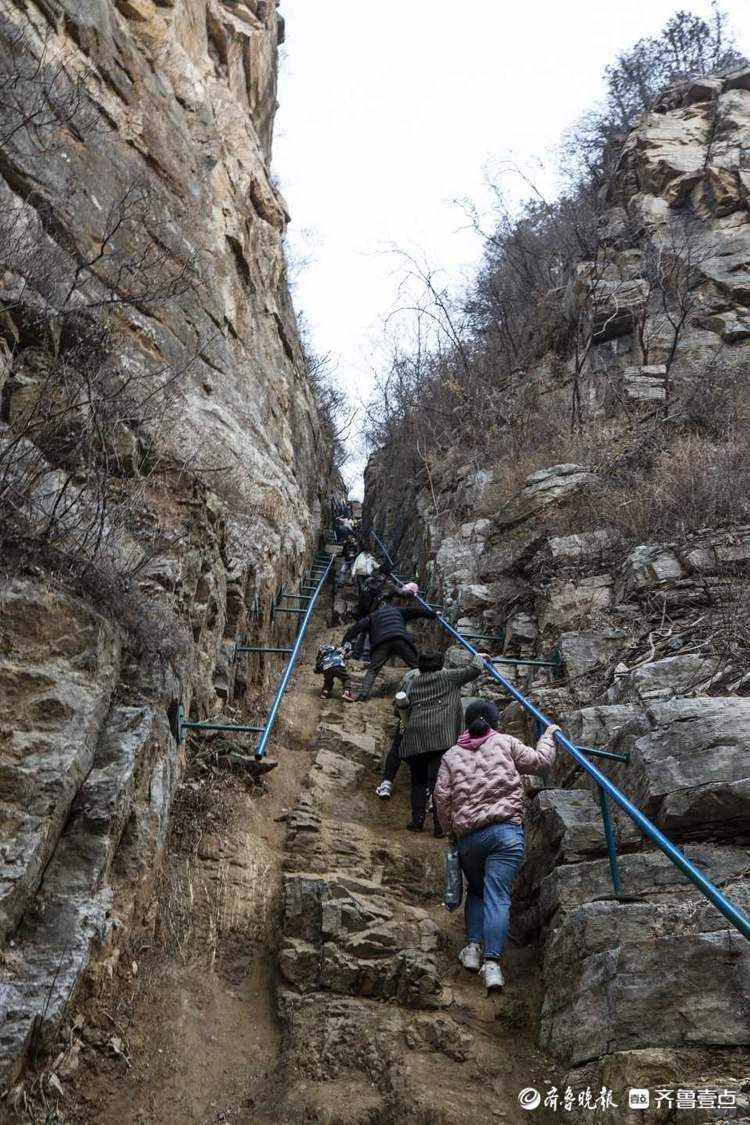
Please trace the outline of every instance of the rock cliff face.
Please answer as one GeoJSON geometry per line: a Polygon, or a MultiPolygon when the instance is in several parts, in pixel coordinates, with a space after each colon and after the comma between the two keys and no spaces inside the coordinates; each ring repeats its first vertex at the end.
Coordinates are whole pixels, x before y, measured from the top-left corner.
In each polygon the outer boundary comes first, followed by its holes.
{"type": "MultiPolygon", "coordinates": [[[[417,575],[462,629],[503,638],[497,648],[511,658],[562,657],[561,669],[500,668],[582,746],[630,753],[629,764],[596,763],[746,912],[750,903],[747,844],[750,828],[746,650],[740,627],[747,599],[750,536],[744,523],[709,527],[686,511],[683,533],[666,541],[657,525],[645,542],[629,542],[601,498],[597,473],[587,464],[551,464],[534,473],[517,494],[502,494],[505,464],[464,464],[457,450],[441,450],[428,486],[400,488],[389,476],[386,449],[372,457],[367,471],[366,514],[395,554],[402,574],[417,575]]],[[[525,940],[540,934],[544,942],[545,993],[538,1041],[580,1082],[604,1080],[609,1086],[691,1084],[686,1075],[731,1080],[733,1051],[750,1043],[748,944],[626,819],[615,816],[625,902],[612,896],[596,786],[562,753],[545,788],[530,801],[527,854],[516,891],[514,934],[525,940]]],[[[592,346],[580,380],[592,426],[604,421],[606,396],[614,388],[627,407],[621,434],[636,428],[702,368],[708,381],[717,358],[731,371],[746,371],[750,308],[750,199],[745,155],[750,138],[750,71],[673,88],[626,142],[603,225],[604,266],[581,262],[573,286],[549,295],[550,306],[593,318],[592,346]],[[656,297],[653,247],[662,266],[684,276],[678,332],[673,312],[656,297]]],[[[504,722],[529,741],[535,734],[517,703],[507,708],[504,722]]],[[[545,356],[528,376],[544,389],[552,385],[552,363],[545,356]]],[[[605,441],[620,441],[609,420],[605,441]]]]}
{"type": "Polygon", "coordinates": [[[0,476],[33,543],[47,520],[65,560],[87,554],[94,522],[100,533],[87,575],[100,575],[93,600],[65,568],[36,557],[27,540],[8,552],[0,595],[0,940],[0,1079],[11,1081],[31,1043],[55,1026],[94,954],[98,971],[111,970],[128,927],[146,913],[183,760],[173,732],[179,702],[193,719],[216,714],[230,701],[261,716],[278,668],[256,663],[253,675],[232,663],[233,643],[246,632],[261,642],[270,635],[270,601],[280,583],[300,577],[318,534],[332,469],[305,367],[286,279],[282,240],[288,215],[268,172],[276,92],[276,56],[284,25],[273,0],[1,0],[0,31],[4,116],[0,146],[2,253],[0,476]],[[115,422],[93,440],[90,466],[75,457],[88,441],[86,423],[104,404],[123,400],[123,387],[130,395],[115,422]],[[59,409],[69,425],[62,436],[49,407],[80,382],[84,355],[89,394],[59,409]],[[103,449],[107,453],[106,504],[96,492],[103,449]],[[101,354],[92,360],[90,344],[101,330],[101,354]]]}

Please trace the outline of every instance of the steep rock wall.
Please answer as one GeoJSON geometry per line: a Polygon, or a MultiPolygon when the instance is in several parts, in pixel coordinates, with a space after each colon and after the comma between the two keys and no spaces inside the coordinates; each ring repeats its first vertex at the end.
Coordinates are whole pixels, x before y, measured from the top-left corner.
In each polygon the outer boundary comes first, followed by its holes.
{"type": "MultiPolygon", "coordinates": [[[[289,216],[269,173],[281,20],[273,0],[1,0],[0,21],[5,124],[0,141],[0,197],[3,237],[0,451],[5,485],[12,476],[28,539],[9,543],[0,598],[0,817],[3,827],[0,878],[0,1065],[3,1085],[16,1075],[27,1051],[54,1030],[94,955],[98,971],[111,972],[129,928],[150,918],[151,893],[185,756],[174,737],[177,705],[199,720],[230,707],[262,719],[279,665],[233,661],[234,642],[248,632],[259,642],[271,639],[270,604],[279,585],[301,577],[321,528],[324,498],[337,485],[305,367],[286,278],[282,236],[289,216]],[[157,404],[139,417],[124,415],[100,438],[108,453],[107,503],[97,508],[102,544],[77,582],[55,558],[70,560],[91,548],[83,517],[97,501],[88,465],[63,463],[47,426],[43,445],[34,424],[81,353],[66,348],[71,315],[80,315],[87,340],[105,313],[108,320],[97,371],[107,365],[141,391],[139,402],[157,404]],[[34,552],[40,528],[62,512],[53,562],[34,552]]],[[[66,412],[83,445],[85,409],[66,412]]],[[[276,623],[271,644],[283,644],[294,626],[276,623]]]]}
{"type": "MultiPolygon", "coordinates": [[[[563,657],[561,670],[500,667],[581,746],[630,752],[629,764],[597,763],[746,912],[750,901],[746,844],[750,830],[746,733],[747,679],[740,625],[747,602],[750,543],[745,523],[710,527],[687,521],[681,536],[666,541],[658,526],[642,544],[624,540],[601,496],[597,475],[588,464],[550,464],[531,475],[518,493],[504,492],[508,464],[468,462],[459,449],[440,449],[428,481],[404,486],[390,477],[388,449],[373,455],[366,473],[366,517],[395,555],[402,575],[417,576],[459,628],[500,638],[495,651],[517,658],[563,657]]],[[[530,786],[527,854],[515,894],[514,933],[522,941],[540,933],[545,943],[545,996],[539,1042],[568,1068],[572,1083],[691,1085],[688,1076],[736,1084],[738,1055],[750,1041],[747,944],[625,817],[615,816],[626,902],[612,895],[596,786],[562,753],[544,787],[530,786]]],[[[746,364],[750,217],[743,152],[750,138],[750,71],[671,89],[626,142],[603,226],[606,268],[582,261],[575,285],[549,296],[550,307],[596,320],[589,360],[579,374],[591,426],[597,425],[612,387],[628,406],[621,433],[631,432],[701,370],[709,381],[717,361],[735,373],[746,364]],[[679,333],[654,284],[653,245],[684,280],[679,333]]],[[[506,704],[505,725],[529,741],[536,735],[521,709],[492,684],[482,690],[506,704]]],[[[544,391],[560,378],[559,366],[546,356],[528,376],[544,391]]],[[[610,421],[606,441],[618,442],[610,421]]]]}

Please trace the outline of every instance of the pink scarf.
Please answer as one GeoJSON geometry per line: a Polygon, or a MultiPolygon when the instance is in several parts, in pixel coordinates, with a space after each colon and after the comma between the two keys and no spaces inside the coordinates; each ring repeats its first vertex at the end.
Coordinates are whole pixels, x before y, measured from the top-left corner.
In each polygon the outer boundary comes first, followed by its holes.
{"type": "Polygon", "coordinates": [[[486,734],[477,737],[473,737],[469,734],[468,730],[463,732],[459,737],[457,744],[461,747],[476,750],[482,745],[491,737],[499,733],[491,728],[486,734]]]}

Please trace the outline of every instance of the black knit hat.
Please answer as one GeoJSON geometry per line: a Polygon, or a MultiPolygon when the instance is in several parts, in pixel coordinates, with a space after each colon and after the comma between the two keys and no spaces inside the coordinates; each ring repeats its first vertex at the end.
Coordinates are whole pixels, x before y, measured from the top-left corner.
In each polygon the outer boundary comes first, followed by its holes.
{"type": "Polygon", "coordinates": [[[444,665],[444,653],[435,651],[419,652],[418,659],[418,668],[421,673],[428,673],[440,671],[444,665]]]}

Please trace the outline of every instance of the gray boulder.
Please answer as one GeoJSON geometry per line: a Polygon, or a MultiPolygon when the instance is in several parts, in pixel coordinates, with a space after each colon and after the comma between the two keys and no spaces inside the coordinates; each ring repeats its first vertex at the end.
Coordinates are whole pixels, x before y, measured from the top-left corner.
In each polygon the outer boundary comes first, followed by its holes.
{"type": "Polygon", "coordinates": [[[581,905],[549,940],[545,956],[544,973],[547,989],[540,1024],[540,1044],[568,1065],[578,1065],[608,1052],[650,1047],[709,1046],[746,1047],[750,1042],[747,998],[750,993],[750,952],[745,938],[731,929],[695,929],[695,914],[691,904],[625,904],[598,902],[581,905]]]}
{"type": "Polygon", "coordinates": [[[476,566],[477,552],[476,547],[463,538],[445,538],[441,543],[435,561],[436,570],[445,585],[450,588],[473,582],[476,577],[476,566]]]}
{"type": "Polygon", "coordinates": [[[608,696],[615,703],[624,703],[632,701],[668,699],[678,695],[685,695],[705,684],[717,670],[717,661],[694,654],[684,654],[641,665],[617,676],[608,696]]]}
{"type": "Polygon", "coordinates": [[[549,542],[550,551],[553,561],[560,564],[577,563],[600,557],[619,541],[618,533],[605,528],[584,533],[558,537],[550,537],[549,542]]]}
{"type": "Polygon", "coordinates": [[[623,565],[624,593],[640,591],[667,582],[676,580],[685,576],[685,571],[677,555],[671,550],[661,546],[642,545],[635,548],[623,565]]]}
{"type": "Polygon", "coordinates": [[[577,622],[589,623],[591,618],[611,606],[613,599],[613,579],[609,573],[582,578],[578,582],[554,580],[545,591],[544,606],[542,615],[543,627],[554,626],[569,628],[577,622]]]}
{"type": "Polygon", "coordinates": [[[684,92],[682,101],[685,106],[703,102],[710,102],[722,92],[725,82],[720,78],[703,77],[691,80],[684,92]]]}
{"type": "Polygon", "coordinates": [[[558,865],[578,865],[583,860],[604,854],[605,846],[599,809],[591,792],[579,789],[544,789],[530,802],[526,820],[526,851],[519,873],[516,890],[522,898],[538,892],[543,879],[558,865]]]}
{"type": "Polygon", "coordinates": [[[506,503],[496,514],[494,520],[496,528],[502,529],[511,527],[526,520],[552,506],[565,501],[584,488],[594,483],[597,477],[589,470],[576,464],[562,464],[549,467],[530,475],[523,490],[506,503]]]}
{"type": "Polygon", "coordinates": [[[572,679],[586,674],[598,668],[603,668],[620,649],[626,636],[623,631],[615,629],[603,629],[564,633],[560,636],[560,650],[566,674],[572,679]]]}
{"type": "Polygon", "coordinates": [[[487,585],[471,583],[461,588],[458,599],[458,605],[463,613],[470,614],[483,611],[493,605],[493,594],[487,585]]]}
{"type": "Polygon", "coordinates": [[[644,730],[643,720],[628,724],[615,740],[614,749],[630,752],[630,766],[623,776],[631,797],[665,832],[679,838],[734,837],[750,831],[750,738],[747,733],[750,720],[750,699],[730,697],[698,697],[651,704],[647,714],[649,729],[644,730]]]}
{"type": "Polygon", "coordinates": [[[477,568],[479,578],[484,582],[492,582],[504,575],[515,574],[526,567],[542,547],[545,541],[544,535],[538,532],[523,534],[517,531],[509,534],[504,533],[491,539],[478,559],[477,568]]]}

